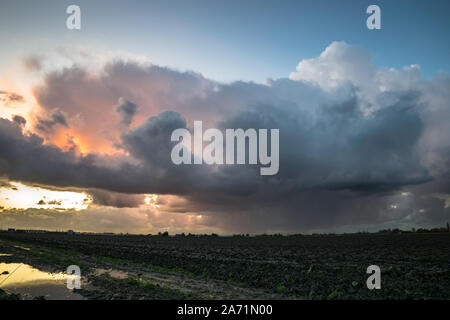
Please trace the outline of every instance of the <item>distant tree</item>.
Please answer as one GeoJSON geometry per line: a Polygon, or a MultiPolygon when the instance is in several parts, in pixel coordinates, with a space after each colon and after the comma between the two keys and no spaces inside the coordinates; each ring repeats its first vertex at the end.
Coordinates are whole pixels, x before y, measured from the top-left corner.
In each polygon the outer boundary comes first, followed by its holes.
{"type": "Polygon", "coordinates": [[[450,226],[448,222],[447,221],[446,227],[447,225],[447,231],[450,232],[450,226]]]}

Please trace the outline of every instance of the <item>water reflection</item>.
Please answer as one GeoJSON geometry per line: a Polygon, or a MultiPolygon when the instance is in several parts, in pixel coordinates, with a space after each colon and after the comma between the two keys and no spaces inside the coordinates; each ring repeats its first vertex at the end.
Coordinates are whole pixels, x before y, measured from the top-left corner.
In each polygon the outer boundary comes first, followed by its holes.
{"type": "Polygon", "coordinates": [[[26,264],[20,263],[0,263],[0,288],[11,293],[17,293],[26,299],[43,296],[47,299],[66,300],[75,300],[84,299],[81,295],[71,292],[66,286],[66,280],[71,276],[64,273],[50,273],[44,272],[26,264]]]}

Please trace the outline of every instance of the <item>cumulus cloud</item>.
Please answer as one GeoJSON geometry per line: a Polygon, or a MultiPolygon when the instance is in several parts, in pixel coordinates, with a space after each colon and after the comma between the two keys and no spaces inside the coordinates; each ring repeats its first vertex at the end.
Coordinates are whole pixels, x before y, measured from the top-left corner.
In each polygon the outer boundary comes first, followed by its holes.
{"type": "Polygon", "coordinates": [[[121,97],[118,102],[120,103],[115,107],[115,111],[117,112],[121,119],[120,121],[122,125],[127,126],[127,127],[131,124],[136,113],[138,108],[137,105],[121,97]]]}
{"type": "Polygon", "coordinates": [[[373,83],[377,70],[370,55],[366,51],[361,48],[349,45],[344,42],[334,42],[322,52],[319,57],[315,58],[302,60],[297,66],[296,71],[290,74],[290,78],[294,80],[302,80],[317,83],[321,88],[331,89],[340,87],[348,83],[353,84],[373,83]]]}
{"type": "Polygon", "coordinates": [[[19,115],[14,115],[13,117],[13,121],[21,126],[24,126],[26,123],[26,119],[23,117],[19,115]]]}
{"type": "Polygon", "coordinates": [[[140,205],[144,203],[145,195],[137,194],[128,194],[113,192],[106,191],[101,189],[91,189],[86,192],[91,195],[94,204],[103,206],[107,206],[119,208],[136,208],[140,206],[140,205]]]}
{"type": "Polygon", "coordinates": [[[52,109],[49,113],[45,118],[38,116],[37,121],[36,128],[37,130],[47,134],[53,132],[55,126],[58,125],[68,128],[69,127],[65,114],[61,111],[57,109],[52,109]]]}
{"type": "MultiPolygon", "coordinates": [[[[16,180],[66,187],[94,188],[93,197],[97,204],[119,207],[138,207],[143,195],[151,193],[179,197],[161,205],[169,212],[196,213],[214,220],[214,226],[223,230],[237,230],[242,232],[335,230],[349,226],[386,225],[442,222],[449,217],[449,208],[444,206],[445,201],[433,195],[450,195],[450,186],[443,177],[449,177],[449,126],[450,76],[444,73],[429,79],[422,78],[419,66],[410,66],[400,70],[376,68],[366,50],[335,41],[319,57],[301,61],[289,79],[268,80],[266,84],[239,82],[227,84],[219,83],[192,72],[181,72],[142,63],[117,61],[106,64],[101,72],[96,73],[79,65],[49,73],[35,91],[39,104],[52,115],[56,109],[72,119],[71,126],[98,144],[111,143],[124,153],[119,155],[98,155],[93,148],[90,154],[81,155],[46,144],[39,136],[24,132],[20,126],[7,120],[0,120],[0,172],[16,180]],[[172,131],[179,128],[192,129],[192,120],[203,120],[206,126],[220,128],[256,128],[280,129],[280,170],[276,176],[260,176],[258,168],[248,165],[214,167],[205,165],[175,166],[169,158],[174,143],[169,140],[172,131]],[[117,112],[126,128],[125,132],[116,128],[117,112]],[[108,132],[115,138],[107,140],[99,132],[108,132]],[[410,194],[408,202],[401,194],[406,192],[410,194]],[[118,100],[119,106],[111,108],[118,100]]],[[[58,123],[50,115],[50,128],[58,123]]]]}
{"type": "MultiPolygon", "coordinates": [[[[187,191],[196,179],[198,171],[175,166],[170,160],[170,153],[171,147],[174,143],[170,141],[171,132],[184,122],[177,113],[166,111],[155,117],[151,117],[140,127],[123,134],[124,146],[134,157],[110,157],[93,153],[87,154],[80,154],[71,149],[64,151],[54,145],[45,143],[43,138],[35,134],[25,132],[21,126],[14,122],[6,119],[0,119],[0,174],[7,176],[12,180],[52,186],[63,187],[98,188],[121,193],[182,193],[187,191]]],[[[199,190],[206,186],[198,185],[199,190]]]]}

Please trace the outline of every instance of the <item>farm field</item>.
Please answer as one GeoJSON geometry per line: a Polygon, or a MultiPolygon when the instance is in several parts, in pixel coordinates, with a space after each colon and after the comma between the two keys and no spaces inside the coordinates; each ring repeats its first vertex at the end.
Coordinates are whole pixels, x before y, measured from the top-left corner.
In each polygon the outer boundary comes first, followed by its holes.
{"type": "Polygon", "coordinates": [[[0,264],[22,263],[49,273],[64,272],[69,265],[80,265],[82,277],[81,290],[74,290],[78,298],[89,299],[450,299],[450,234],[367,234],[312,236],[269,236],[247,237],[241,236],[227,237],[205,236],[158,236],[0,232],[0,264]],[[366,286],[366,268],[371,265],[378,265],[381,270],[381,290],[369,290],[366,286]]]}

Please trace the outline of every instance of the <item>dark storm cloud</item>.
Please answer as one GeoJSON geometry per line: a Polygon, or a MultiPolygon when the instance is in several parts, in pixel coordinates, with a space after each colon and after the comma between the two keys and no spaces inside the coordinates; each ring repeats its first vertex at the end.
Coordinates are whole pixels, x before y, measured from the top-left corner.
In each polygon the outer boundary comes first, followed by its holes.
{"type": "Polygon", "coordinates": [[[121,119],[121,124],[128,126],[131,124],[136,113],[138,108],[137,105],[121,97],[120,99],[119,97],[119,105],[115,106],[115,110],[119,115],[121,119]]]}
{"type": "MultiPolygon", "coordinates": [[[[139,161],[139,170],[148,173],[149,180],[139,179],[140,180],[136,186],[142,193],[184,193],[188,192],[194,188],[197,190],[204,190],[210,187],[212,178],[209,174],[211,170],[208,166],[177,166],[172,163],[170,155],[175,142],[171,142],[170,138],[173,131],[179,128],[186,128],[186,121],[181,117],[179,113],[172,111],[165,111],[154,117],[149,117],[146,121],[139,126],[121,135],[122,142],[121,147],[127,151],[133,158],[139,161]]],[[[125,188],[122,192],[127,192],[125,188]]]]}
{"type": "Polygon", "coordinates": [[[145,196],[143,195],[127,194],[112,192],[107,191],[99,189],[91,189],[86,192],[92,196],[93,203],[98,205],[115,207],[118,208],[136,208],[143,204],[145,196]]]}
{"type": "Polygon", "coordinates": [[[405,185],[426,182],[429,178],[427,171],[421,164],[415,147],[422,133],[423,125],[416,107],[411,101],[402,102],[378,111],[368,118],[364,116],[358,107],[357,97],[351,97],[348,101],[332,106],[320,107],[316,109],[317,118],[314,120],[300,105],[284,103],[277,105],[259,105],[238,113],[221,124],[225,128],[280,128],[280,169],[277,179],[283,181],[283,188],[298,191],[311,188],[336,189],[348,189],[364,191],[375,191],[396,188],[405,185]]]}
{"type": "MultiPolygon", "coordinates": [[[[93,154],[81,156],[47,145],[37,135],[25,135],[19,126],[5,120],[0,121],[0,171],[17,180],[60,186],[102,189],[111,192],[134,194],[154,193],[180,195],[187,201],[181,206],[167,204],[168,209],[178,212],[196,212],[212,218],[211,223],[224,230],[251,231],[276,231],[342,230],[349,226],[380,225],[410,225],[416,222],[440,223],[450,214],[443,198],[450,193],[450,186],[442,177],[450,176],[449,155],[450,77],[446,75],[427,80],[423,79],[415,66],[400,70],[377,70],[366,53],[341,43],[334,43],[318,58],[301,62],[291,79],[270,80],[265,84],[238,82],[223,84],[206,79],[199,74],[128,62],[111,62],[95,77],[79,66],[51,73],[35,91],[40,104],[49,111],[57,107],[70,116],[82,114],[88,126],[98,132],[111,111],[111,120],[117,119],[111,107],[119,97],[126,97],[116,109],[124,124],[140,123],[132,129],[122,133],[116,146],[124,150],[129,157],[103,157],[93,154]],[[247,165],[214,167],[205,165],[175,166],[169,157],[174,143],[169,141],[173,129],[192,127],[192,120],[203,120],[206,126],[221,128],[264,128],[280,130],[280,170],[276,176],[259,176],[259,167],[247,165]],[[345,65],[355,66],[349,73],[345,65]],[[133,106],[139,105],[139,115],[133,106]]],[[[132,198],[92,192],[98,204],[115,206],[136,205],[132,198]]]]}
{"type": "MultiPolygon", "coordinates": [[[[304,231],[321,225],[334,224],[338,219],[357,221],[377,221],[377,214],[388,207],[388,203],[372,192],[388,192],[406,185],[426,181],[428,177],[425,169],[421,167],[412,148],[420,135],[421,125],[414,110],[408,107],[396,108],[389,112],[381,111],[368,121],[357,113],[348,117],[342,117],[340,125],[336,120],[335,110],[331,111],[329,120],[321,115],[321,122],[312,127],[305,127],[307,120],[295,113],[291,106],[280,112],[263,105],[247,111],[238,113],[222,124],[245,128],[250,127],[280,128],[280,154],[281,162],[279,175],[272,177],[261,177],[254,167],[247,166],[223,167],[214,172],[207,166],[174,166],[170,160],[171,147],[170,135],[173,130],[187,125],[177,112],[168,111],[149,119],[140,126],[122,135],[122,146],[140,164],[120,163],[114,166],[105,165],[100,157],[93,155],[78,158],[74,153],[64,152],[55,147],[43,145],[39,136],[24,136],[19,127],[6,120],[0,122],[2,161],[8,163],[4,171],[14,180],[36,182],[49,185],[95,188],[130,193],[168,193],[185,195],[192,204],[192,209],[207,215],[214,214],[221,223],[230,230],[261,230],[264,224],[270,225],[273,230],[300,229],[304,231]],[[385,141],[386,127],[396,136],[395,141],[385,141]],[[246,223],[257,217],[259,221],[250,226],[246,223]],[[12,161],[17,158],[30,160],[18,162],[12,161]],[[335,119],[332,125],[327,123],[331,118],[335,119]]],[[[142,202],[142,197],[120,196],[101,191],[93,191],[94,203],[120,207],[135,206],[142,202]]]]}
{"type": "Polygon", "coordinates": [[[0,172],[13,180],[38,183],[43,185],[66,186],[85,186],[85,184],[95,186],[94,179],[106,178],[114,172],[110,169],[101,167],[97,168],[95,164],[97,156],[93,155],[89,155],[82,157],[78,157],[72,152],[64,152],[55,146],[51,145],[44,145],[44,140],[36,134],[25,135],[21,127],[17,124],[4,119],[0,119],[0,172]]]}
{"type": "Polygon", "coordinates": [[[24,126],[26,123],[26,119],[23,117],[19,115],[14,115],[13,117],[13,121],[21,126],[24,126]]]}
{"type": "Polygon", "coordinates": [[[57,109],[53,109],[45,118],[38,117],[38,120],[36,125],[36,129],[44,133],[52,133],[54,129],[55,126],[58,125],[68,128],[69,127],[65,114],[61,111],[57,109]]]}
{"type": "MultiPolygon", "coordinates": [[[[142,160],[137,163],[125,158],[112,159],[94,154],[80,155],[73,151],[66,152],[51,144],[44,144],[44,140],[40,136],[33,134],[25,134],[20,125],[5,119],[0,119],[0,174],[6,175],[11,180],[61,187],[96,188],[125,193],[186,193],[197,177],[198,170],[186,170],[171,163],[170,158],[170,151],[173,144],[169,139],[172,131],[185,123],[176,112],[165,111],[156,117],[151,117],[142,125],[122,136],[126,142],[123,146],[137,159],[142,160]]],[[[197,186],[202,190],[204,186],[197,186]]]]}

